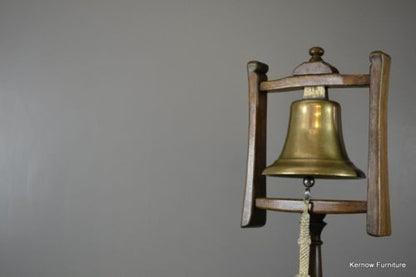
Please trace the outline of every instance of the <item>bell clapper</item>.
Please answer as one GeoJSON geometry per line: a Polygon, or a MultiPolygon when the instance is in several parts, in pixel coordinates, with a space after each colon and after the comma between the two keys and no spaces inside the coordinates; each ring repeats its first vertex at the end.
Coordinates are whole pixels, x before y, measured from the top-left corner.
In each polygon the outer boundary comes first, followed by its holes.
{"type": "Polygon", "coordinates": [[[309,203],[310,197],[310,190],[313,186],[315,182],[314,178],[312,177],[304,177],[303,182],[303,183],[305,187],[305,197],[304,197],[309,203]]]}
{"type": "Polygon", "coordinates": [[[305,188],[304,201],[304,205],[300,221],[300,234],[298,242],[299,246],[299,273],[294,277],[309,277],[309,266],[310,246],[311,242],[310,231],[310,221],[309,206],[311,197],[310,196],[310,190],[314,183],[314,177],[305,177],[303,181],[305,188]]]}

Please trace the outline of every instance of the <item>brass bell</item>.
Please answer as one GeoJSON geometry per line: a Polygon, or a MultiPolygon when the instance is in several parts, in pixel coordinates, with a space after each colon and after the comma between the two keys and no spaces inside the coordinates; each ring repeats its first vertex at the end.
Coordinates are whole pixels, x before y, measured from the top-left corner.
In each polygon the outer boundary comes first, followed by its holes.
{"type": "Polygon", "coordinates": [[[327,99],[326,87],[307,87],[305,90],[303,99],[292,103],[288,131],[285,143],[280,157],[270,166],[263,171],[263,175],[290,177],[301,177],[309,176],[321,178],[365,178],[364,173],[359,169],[349,160],[345,147],[342,134],[341,121],[341,108],[338,103],[327,99]]]}

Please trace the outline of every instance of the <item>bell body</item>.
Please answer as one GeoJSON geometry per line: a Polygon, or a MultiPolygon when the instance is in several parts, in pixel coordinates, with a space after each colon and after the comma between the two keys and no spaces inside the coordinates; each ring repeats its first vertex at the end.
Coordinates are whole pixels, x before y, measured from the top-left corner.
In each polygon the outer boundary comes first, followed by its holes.
{"type": "Polygon", "coordinates": [[[303,99],[292,103],[288,132],[283,150],[279,158],[270,166],[263,171],[263,175],[294,177],[311,176],[319,178],[361,178],[365,177],[364,173],[359,169],[349,160],[345,147],[342,134],[341,121],[341,106],[336,102],[323,99],[303,99]]]}

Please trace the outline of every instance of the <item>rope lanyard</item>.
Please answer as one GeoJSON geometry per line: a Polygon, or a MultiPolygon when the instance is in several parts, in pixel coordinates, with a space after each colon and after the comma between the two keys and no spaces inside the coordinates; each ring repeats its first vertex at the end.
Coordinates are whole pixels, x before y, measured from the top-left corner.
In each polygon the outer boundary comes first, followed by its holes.
{"type": "Polygon", "coordinates": [[[310,177],[306,177],[304,180],[305,189],[304,204],[300,220],[300,235],[298,240],[299,248],[299,273],[294,277],[309,277],[309,262],[311,238],[310,237],[310,216],[309,212],[310,196],[310,189],[314,183],[314,179],[310,177]]]}

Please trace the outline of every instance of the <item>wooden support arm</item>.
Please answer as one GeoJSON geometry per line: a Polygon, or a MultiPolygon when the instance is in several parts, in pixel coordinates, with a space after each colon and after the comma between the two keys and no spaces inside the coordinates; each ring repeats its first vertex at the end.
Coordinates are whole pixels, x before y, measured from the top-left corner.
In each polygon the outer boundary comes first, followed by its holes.
{"type": "MultiPolygon", "coordinates": [[[[366,213],[367,209],[367,205],[366,201],[354,200],[330,200],[312,199],[310,205],[310,212],[317,214],[349,214],[366,213]]],[[[304,200],[300,199],[286,198],[256,198],[256,206],[261,209],[274,211],[287,212],[302,213],[304,205],[304,200]]]]}
{"type": "Polygon", "coordinates": [[[249,87],[249,129],[246,182],[245,187],[243,208],[241,222],[241,227],[259,227],[264,225],[266,221],[266,211],[259,209],[255,206],[255,199],[258,197],[266,197],[266,177],[261,174],[266,165],[266,144],[267,110],[267,94],[260,90],[260,83],[267,80],[266,74],[268,70],[268,66],[260,62],[252,61],[247,64],[249,87]]]}
{"type": "Polygon", "coordinates": [[[302,75],[287,77],[280,79],[262,82],[260,88],[262,91],[275,92],[281,92],[293,90],[297,90],[307,86],[316,86],[335,87],[339,88],[344,87],[368,87],[370,83],[370,74],[312,74],[310,75],[302,75]]]}

